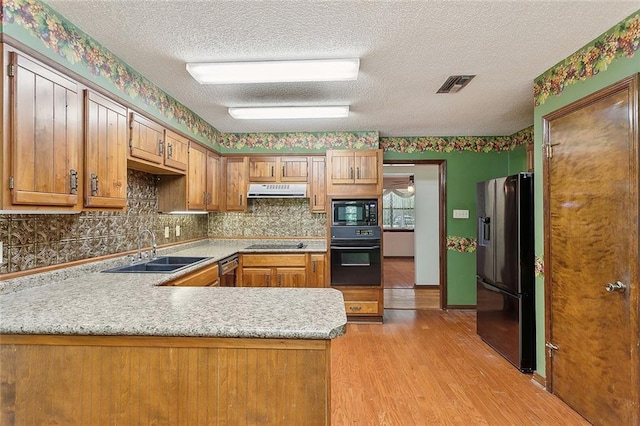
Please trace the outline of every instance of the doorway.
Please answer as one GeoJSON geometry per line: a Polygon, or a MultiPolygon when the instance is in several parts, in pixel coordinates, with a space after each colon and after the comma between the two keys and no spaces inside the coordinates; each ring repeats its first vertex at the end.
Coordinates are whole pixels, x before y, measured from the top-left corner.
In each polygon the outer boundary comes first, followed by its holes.
{"type": "Polygon", "coordinates": [[[633,76],[565,107],[544,117],[544,138],[547,154],[544,164],[545,196],[545,307],[547,346],[547,388],[593,424],[638,424],[640,399],[638,343],[638,77],[633,76]]]}
{"type": "Polygon", "coordinates": [[[384,167],[383,223],[384,253],[383,263],[386,309],[446,309],[446,258],[444,212],[446,164],[444,160],[386,160],[384,167]]]}

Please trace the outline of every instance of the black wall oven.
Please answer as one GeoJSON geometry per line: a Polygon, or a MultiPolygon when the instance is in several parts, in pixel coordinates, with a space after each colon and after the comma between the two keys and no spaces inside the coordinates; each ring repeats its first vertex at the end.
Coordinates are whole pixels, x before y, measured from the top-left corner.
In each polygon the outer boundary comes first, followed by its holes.
{"type": "Polygon", "coordinates": [[[381,268],[381,234],[379,226],[333,226],[331,230],[331,243],[330,247],[331,263],[330,272],[332,286],[378,286],[382,285],[381,268]]]}
{"type": "Polygon", "coordinates": [[[339,200],[333,199],[331,205],[332,219],[331,226],[378,226],[378,199],[361,199],[339,200]]]}

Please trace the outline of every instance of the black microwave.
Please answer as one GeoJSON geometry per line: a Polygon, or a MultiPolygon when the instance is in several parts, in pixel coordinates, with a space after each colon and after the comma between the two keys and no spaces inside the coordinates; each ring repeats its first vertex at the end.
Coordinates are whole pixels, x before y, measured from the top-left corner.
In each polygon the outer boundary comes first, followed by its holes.
{"type": "Polygon", "coordinates": [[[331,208],[332,216],[332,226],[378,226],[378,199],[360,199],[352,200],[333,200],[331,208]]]}

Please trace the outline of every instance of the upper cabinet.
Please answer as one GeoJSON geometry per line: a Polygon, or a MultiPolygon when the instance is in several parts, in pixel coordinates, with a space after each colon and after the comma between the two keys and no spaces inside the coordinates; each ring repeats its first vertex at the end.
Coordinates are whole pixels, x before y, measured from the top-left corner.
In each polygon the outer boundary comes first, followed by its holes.
{"type": "Polygon", "coordinates": [[[3,153],[3,209],[29,209],[80,210],[82,189],[78,187],[81,170],[80,149],[80,118],[81,98],[77,83],[51,68],[12,50],[9,54],[9,62],[3,84],[5,93],[8,93],[8,119],[4,124],[3,153]]]}
{"type": "Polygon", "coordinates": [[[325,171],[326,165],[326,160],[324,156],[315,156],[309,158],[310,168],[311,170],[309,182],[309,192],[311,212],[316,213],[326,213],[326,175],[325,171]]]}
{"type": "Polygon", "coordinates": [[[308,161],[307,157],[290,157],[252,156],[249,160],[249,182],[307,182],[308,178],[308,161]]]}
{"type": "Polygon", "coordinates": [[[224,203],[223,209],[226,211],[247,211],[247,201],[246,197],[247,191],[247,180],[249,164],[249,159],[246,157],[224,157],[224,176],[225,188],[223,197],[224,203]]]}
{"type": "Polygon", "coordinates": [[[140,114],[132,111],[130,115],[129,167],[147,172],[161,174],[185,174],[187,169],[189,140],[140,114]]]}
{"type": "Polygon", "coordinates": [[[327,157],[327,193],[330,195],[352,195],[357,196],[380,195],[382,192],[382,150],[378,149],[376,150],[328,150],[326,155],[327,157]]]}
{"type": "Polygon", "coordinates": [[[207,174],[206,191],[207,195],[206,204],[206,210],[213,212],[220,210],[221,186],[221,177],[220,157],[212,151],[207,151],[207,174]]]}
{"type": "Polygon", "coordinates": [[[92,91],[85,90],[85,114],[84,131],[85,135],[84,206],[93,208],[122,209],[126,207],[127,143],[127,109],[123,106],[92,91]]]}

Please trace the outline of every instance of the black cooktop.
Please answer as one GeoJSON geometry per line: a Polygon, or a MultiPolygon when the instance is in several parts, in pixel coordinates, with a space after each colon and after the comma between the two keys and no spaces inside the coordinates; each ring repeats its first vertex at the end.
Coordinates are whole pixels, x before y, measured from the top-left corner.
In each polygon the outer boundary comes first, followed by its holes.
{"type": "Polygon", "coordinates": [[[297,243],[295,244],[256,244],[246,247],[246,249],[267,250],[280,250],[297,249],[301,249],[307,246],[302,243],[297,243]]]}

